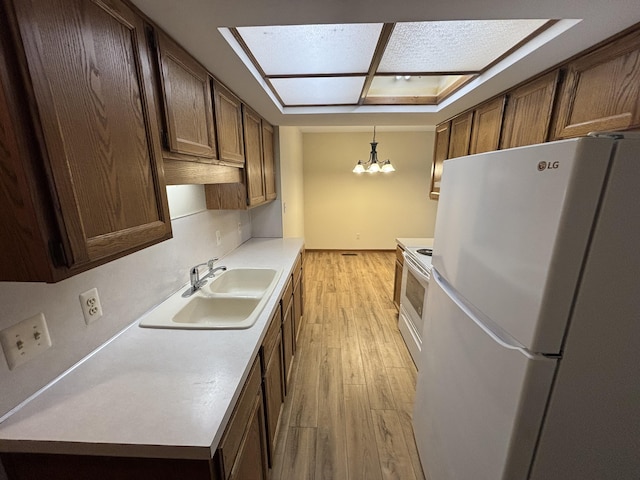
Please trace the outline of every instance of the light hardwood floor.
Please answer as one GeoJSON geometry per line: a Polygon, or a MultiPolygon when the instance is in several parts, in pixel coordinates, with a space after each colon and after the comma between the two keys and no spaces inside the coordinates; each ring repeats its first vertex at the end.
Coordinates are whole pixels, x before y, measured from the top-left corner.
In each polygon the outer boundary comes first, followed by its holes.
{"type": "Polygon", "coordinates": [[[395,252],[359,252],[355,255],[344,255],[340,252],[321,252],[307,251],[304,276],[305,286],[304,317],[292,370],[293,388],[284,405],[278,435],[272,480],[333,480],[424,479],[414,442],[411,420],[415,389],[416,370],[397,327],[397,311],[392,302],[395,252]]]}

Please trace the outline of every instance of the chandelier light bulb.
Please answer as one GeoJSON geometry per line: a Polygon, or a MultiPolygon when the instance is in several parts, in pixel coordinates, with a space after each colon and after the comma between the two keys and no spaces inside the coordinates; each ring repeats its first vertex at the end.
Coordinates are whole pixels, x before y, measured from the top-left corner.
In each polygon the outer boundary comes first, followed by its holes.
{"type": "Polygon", "coordinates": [[[365,162],[359,160],[351,172],[358,174],[365,172],[374,174],[380,172],[388,173],[396,170],[388,159],[383,162],[378,162],[377,153],[376,148],[378,144],[375,139],[375,127],[374,125],[373,139],[370,143],[371,149],[369,160],[365,162]]]}

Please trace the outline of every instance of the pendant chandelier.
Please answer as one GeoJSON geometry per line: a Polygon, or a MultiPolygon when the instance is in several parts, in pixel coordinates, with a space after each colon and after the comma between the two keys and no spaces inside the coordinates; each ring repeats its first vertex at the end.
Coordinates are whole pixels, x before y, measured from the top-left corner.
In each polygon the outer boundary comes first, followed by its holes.
{"type": "Polygon", "coordinates": [[[373,140],[370,144],[371,150],[369,160],[365,162],[359,159],[352,172],[359,174],[364,172],[373,173],[381,172],[386,173],[395,171],[395,169],[388,159],[383,162],[378,161],[376,148],[378,143],[375,140],[375,127],[374,125],[373,140]]]}

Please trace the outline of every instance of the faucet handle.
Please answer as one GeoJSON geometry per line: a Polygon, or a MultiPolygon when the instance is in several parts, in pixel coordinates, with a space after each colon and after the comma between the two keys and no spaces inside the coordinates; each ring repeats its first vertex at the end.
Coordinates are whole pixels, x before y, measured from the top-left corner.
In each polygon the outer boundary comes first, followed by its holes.
{"type": "Polygon", "coordinates": [[[209,269],[210,270],[214,269],[213,268],[214,263],[219,260],[218,258],[215,258],[208,260],[207,265],[209,269]]]}

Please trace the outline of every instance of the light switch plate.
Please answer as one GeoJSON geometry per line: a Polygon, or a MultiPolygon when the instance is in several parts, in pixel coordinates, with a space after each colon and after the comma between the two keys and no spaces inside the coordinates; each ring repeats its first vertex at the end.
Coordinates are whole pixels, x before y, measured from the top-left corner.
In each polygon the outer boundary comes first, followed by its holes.
{"type": "Polygon", "coordinates": [[[52,344],[43,312],[38,314],[0,332],[0,343],[4,352],[10,370],[12,370],[17,366],[28,361],[52,346],[52,344]]]}

